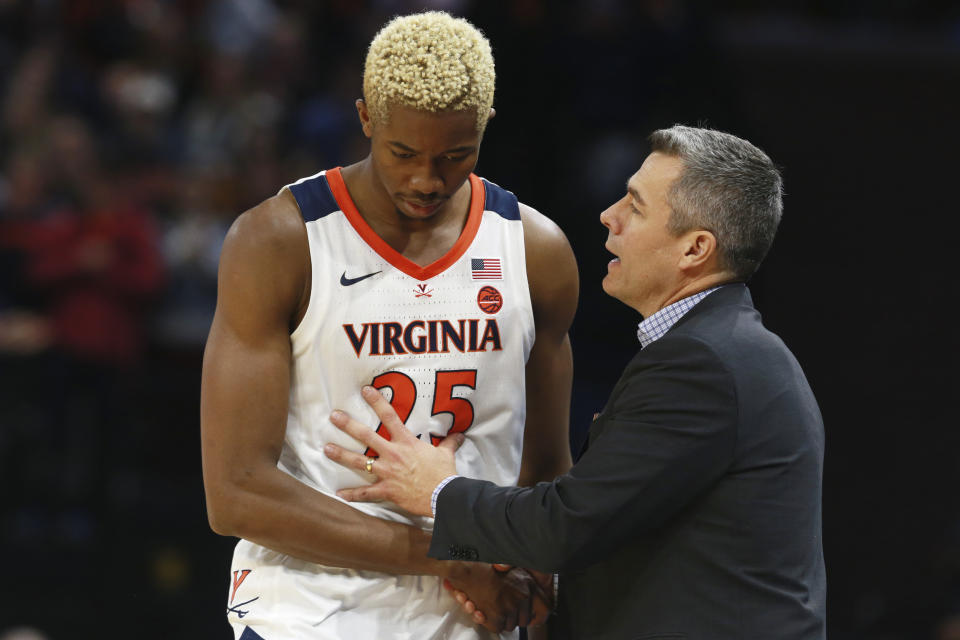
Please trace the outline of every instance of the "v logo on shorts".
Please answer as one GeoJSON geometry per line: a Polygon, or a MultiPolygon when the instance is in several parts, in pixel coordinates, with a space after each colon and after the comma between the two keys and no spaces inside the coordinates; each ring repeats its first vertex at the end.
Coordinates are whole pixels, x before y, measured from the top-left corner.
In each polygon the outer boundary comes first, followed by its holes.
{"type": "Polygon", "coordinates": [[[259,595],[250,599],[234,605],[234,600],[237,591],[252,570],[247,569],[233,571],[233,586],[230,601],[227,608],[228,613],[234,613],[241,619],[249,613],[249,610],[242,610],[241,608],[259,599],[259,595]]]}
{"type": "Polygon", "coordinates": [[[230,600],[231,605],[233,603],[237,590],[243,582],[252,571],[249,569],[244,569],[242,570],[237,570],[233,571],[233,587],[230,600]]]}
{"type": "Polygon", "coordinates": [[[343,286],[350,286],[375,275],[380,273],[381,271],[371,273],[355,278],[347,278],[345,270],[340,279],[340,284],[343,286]]]}

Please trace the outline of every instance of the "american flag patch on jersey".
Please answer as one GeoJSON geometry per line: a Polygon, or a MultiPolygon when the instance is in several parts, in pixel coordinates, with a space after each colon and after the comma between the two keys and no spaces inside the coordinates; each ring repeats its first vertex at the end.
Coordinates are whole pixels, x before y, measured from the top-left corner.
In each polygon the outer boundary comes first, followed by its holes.
{"type": "Polygon", "coordinates": [[[499,258],[471,258],[472,280],[502,280],[502,275],[501,264],[499,258]]]}

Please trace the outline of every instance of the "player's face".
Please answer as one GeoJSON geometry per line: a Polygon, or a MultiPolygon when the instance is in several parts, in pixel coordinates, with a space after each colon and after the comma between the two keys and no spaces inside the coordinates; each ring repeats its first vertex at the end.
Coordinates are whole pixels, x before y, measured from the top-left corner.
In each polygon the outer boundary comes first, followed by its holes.
{"type": "Polygon", "coordinates": [[[669,188],[682,171],[682,160],[656,152],[648,156],[639,170],[628,181],[626,195],[603,212],[600,217],[601,222],[609,231],[605,247],[616,257],[608,263],[608,271],[602,283],[605,292],[637,310],[646,317],[658,310],[670,296],[680,273],[678,266],[682,256],[681,237],[672,235],[667,228],[671,210],[666,198],[669,188]]]}
{"type": "Polygon", "coordinates": [[[361,112],[364,132],[371,140],[371,158],[377,179],[399,213],[412,219],[424,219],[432,217],[443,211],[445,206],[467,179],[476,164],[482,135],[477,129],[475,112],[471,110],[462,112],[432,113],[394,105],[390,110],[386,123],[365,121],[361,112]]]}

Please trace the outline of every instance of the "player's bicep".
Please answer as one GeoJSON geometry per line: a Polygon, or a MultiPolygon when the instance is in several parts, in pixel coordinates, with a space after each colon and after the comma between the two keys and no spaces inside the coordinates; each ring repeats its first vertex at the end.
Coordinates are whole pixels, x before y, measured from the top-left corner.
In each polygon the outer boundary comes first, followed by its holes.
{"type": "Polygon", "coordinates": [[[211,508],[217,508],[217,499],[256,476],[259,470],[275,468],[284,434],[290,379],[291,348],[288,325],[298,306],[303,256],[296,227],[276,219],[278,212],[258,208],[238,218],[225,242],[220,263],[217,307],[204,355],[201,395],[201,424],[204,477],[211,508]]]}
{"type": "Polygon", "coordinates": [[[253,342],[245,340],[230,324],[229,319],[220,315],[214,319],[204,355],[201,398],[201,419],[204,471],[217,471],[224,474],[249,464],[272,458],[275,464],[283,434],[289,385],[290,346],[283,333],[271,338],[262,337],[253,342]]]}
{"type": "Polygon", "coordinates": [[[569,448],[569,410],[573,370],[572,353],[568,333],[577,305],[579,282],[576,262],[567,239],[555,223],[527,207],[521,207],[524,223],[528,277],[536,327],[536,339],[526,366],[527,418],[525,428],[523,461],[520,484],[529,484],[550,479],[567,470],[572,463],[569,448]]]}
{"type": "Polygon", "coordinates": [[[518,485],[529,486],[537,482],[550,480],[569,469],[572,464],[569,446],[569,418],[570,392],[572,381],[572,355],[568,336],[564,335],[559,345],[553,344],[548,348],[545,342],[539,342],[540,348],[534,347],[526,368],[526,394],[527,404],[521,472],[518,485]]]}

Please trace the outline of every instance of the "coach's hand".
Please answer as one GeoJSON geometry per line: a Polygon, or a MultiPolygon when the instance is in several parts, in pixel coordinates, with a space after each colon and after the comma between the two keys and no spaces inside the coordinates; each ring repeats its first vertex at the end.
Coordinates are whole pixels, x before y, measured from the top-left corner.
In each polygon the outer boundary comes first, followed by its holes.
{"type": "Polygon", "coordinates": [[[344,466],[372,473],[377,479],[368,486],[340,490],[336,494],[344,500],[362,502],[390,501],[409,512],[425,516],[432,516],[431,499],[433,491],[442,480],[457,473],[454,454],[463,441],[463,434],[455,434],[446,438],[436,447],[415,437],[405,426],[388,401],[374,387],[366,386],[362,390],[363,397],[374,410],[390,435],[390,440],[383,438],[372,429],[338,410],[331,413],[330,420],[335,426],[378,453],[379,457],[375,459],[342,448],[333,444],[325,444],[324,451],[327,457],[344,466]]]}

